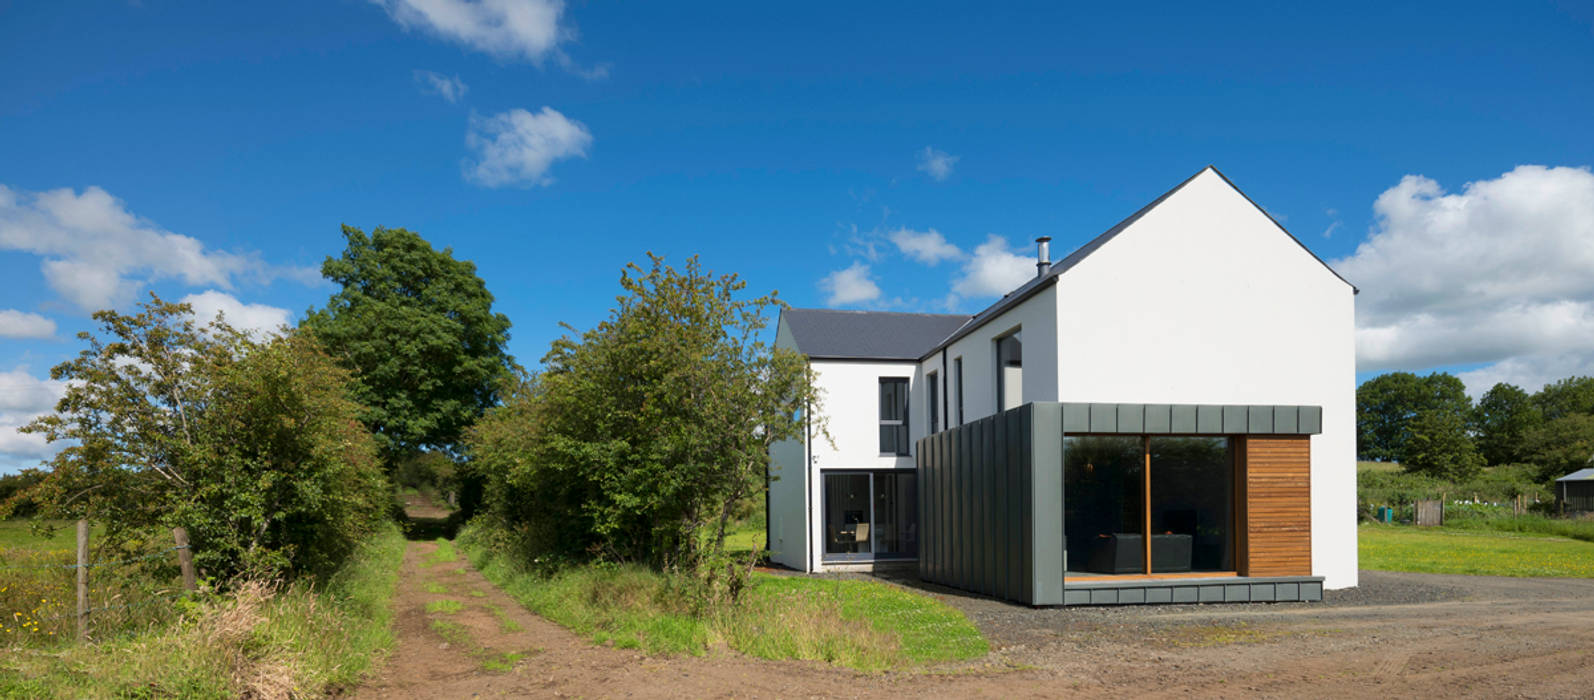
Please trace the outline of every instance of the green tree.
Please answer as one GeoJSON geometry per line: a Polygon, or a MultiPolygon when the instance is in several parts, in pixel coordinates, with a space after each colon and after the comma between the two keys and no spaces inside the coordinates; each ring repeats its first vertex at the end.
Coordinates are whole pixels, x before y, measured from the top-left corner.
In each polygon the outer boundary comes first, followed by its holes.
{"type": "Polygon", "coordinates": [[[113,547],[157,529],[182,526],[189,530],[197,562],[207,573],[223,577],[242,572],[271,575],[320,571],[335,563],[382,518],[386,489],[371,436],[357,420],[361,408],[348,397],[353,382],[308,336],[294,333],[259,342],[219,321],[196,327],[189,306],[153,299],[132,316],[104,310],[93,315],[103,335],[79,334],[88,345],[76,358],[52,368],[52,378],[69,382],[55,413],[41,417],[22,430],[69,444],[49,462],[42,481],[22,495],[35,500],[46,518],[87,518],[102,524],[113,547]]]}
{"type": "Polygon", "coordinates": [[[1538,468],[1540,481],[1548,481],[1590,466],[1594,453],[1594,415],[1572,414],[1548,421],[1528,434],[1525,444],[1526,460],[1538,468]]]}
{"type": "Polygon", "coordinates": [[[508,317],[492,311],[493,298],[471,262],[454,259],[452,249],[435,250],[423,237],[403,229],[375,228],[369,236],[357,228],[343,226],[347,247],[340,257],[325,260],[322,275],[341,286],[323,309],[310,311],[304,323],[333,356],[355,372],[358,383],[357,399],[368,408],[364,419],[381,444],[389,470],[424,449],[457,452],[464,431],[499,399],[497,392],[516,364],[506,350],[510,325],[508,317]]]}
{"type": "Polygon", "coordinates": [[[1490,466],[1525,461],[1524,442],[1529,432],[1543,423],[1544,419],[1541,409],[1523,389],[1509,383],[1497,383],[1480,398],[1473,411],[1470,426],[1475,435],[1479,451],[1490,466]]]}
{"type": "Polygon", "coordinates": [[[1568,416],[1594,414],[1594,377],[1578,376],[1563,379],[1543,387],[1533,398],[1546,420],[1554,420],[1568,416]]]}
{"type": "Polygon", "coordinates": [[[1471,412],[1470,400],[1465,393],[1465,386],[1458,378],[1445,372],[1421,376],[1406,372],[1396,372],[1378,376],[1363,383],[1357,390],[1358,458],[1364,460],[1391,461],[1400,459],[1410,435],[1409,424],[1421,411],[1439,411],[1451,413],[1460,421],[1465,422],[1471,412]]]}
{"type": "Polygon", "coordinates": [[[802,435],[805,409],[817,402],[807,361],[795,352],[774,348],[760,338],[768,323],[767,312],[781,304],[774,294],[749,300],[739,295],[746,285],[734,275],[716,276],[702,269],[694,256],[680,272],[653,255],[651,270],[630,264],[620,278],[625,293],[607,320],[576,338],[560,338],[544,359],[546,372],[519,381],[502,406],[491,410],[474,432],[469,448],[473,459],[496,480],[489,490],[494,514],[534,539],[535,548],[572,557],[598,556],[699,573],[734,593],[737,578],[716,578],[738,567],[721,567],[725,530],[737,505],[764,492],[771,444],[802,435]]]}
{"type": "Polygon", "coordinates": [[[1427,409],[1421,411],[1410,421],[1407,429],[1408,435],[1399,457],[1402,466],[1408,471],[1454,482],[1464,481],[1477,475],[1483,466],[1483,459],[1467,433],[1465,423],[1455,412],[1448,410],[1427,409]]]}

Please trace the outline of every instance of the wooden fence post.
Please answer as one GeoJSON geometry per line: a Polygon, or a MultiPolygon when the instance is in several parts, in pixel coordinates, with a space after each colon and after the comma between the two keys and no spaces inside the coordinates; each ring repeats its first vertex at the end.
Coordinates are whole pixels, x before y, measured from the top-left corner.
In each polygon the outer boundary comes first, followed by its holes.
{"type": "Polygon", "coordinates": [[[189,538],[185,528],[176,526],[173,530],[174,540],[176,545],[184,589],[190,591],[196,590],[195,570],[193,564],[192,551],[189,546],[189,538]]]}
{"type": "Polygon", "coordinates": [[[88,617],[89,609],[88,586],[88,551],[89,525],[87,519],[79,519],[76,524],[76,564],[77,633],[80,640],[86,640],[88,635],[88,617]]]}

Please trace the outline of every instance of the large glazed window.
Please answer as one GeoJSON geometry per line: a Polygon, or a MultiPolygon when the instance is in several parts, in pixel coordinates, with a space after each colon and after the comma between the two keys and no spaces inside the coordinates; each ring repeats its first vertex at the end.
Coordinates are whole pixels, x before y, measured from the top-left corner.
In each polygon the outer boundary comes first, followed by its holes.
{"type": "Polygon", "coordinates": [[[825,545],[825,559],[832,561],[864,560],[913,557],[917,555],[916,475],[912,471],[830,472],[823,476],[825,545]]]}
{"type": "Polygon", "coordinates": [[[1233,571],[1234,473],[1229,439],[1225,437],[1153,437],[1149,439],[1151,451],[1150,489],[1153,573],[1193,571],[1233,571]]]}
{"type": "Polygon", "coordinates": [[[1064,528],[1067,544],[1067,567],[1070,572],[1090,572],[1106,574],[1144,573],[1143,440],[1142,436],[1069,436],[1064,438],[1064,528]]]}
{"type": "Polygon", "coordinates": [[[909,392],[907,378],[880,378],[879,383],[879,430],[880,452],[883,454],[910,455],[908,435],[909,392]]]}
{"type": "Polygon", "coordinates": [[[1234,461],[1229,437],[1118,435],[1085,435],[1064,437],[1064,524],[1069,575],[1171,574],[1189,572],[1229,572],[1235,569],[1234,521],[1234,461]]]}

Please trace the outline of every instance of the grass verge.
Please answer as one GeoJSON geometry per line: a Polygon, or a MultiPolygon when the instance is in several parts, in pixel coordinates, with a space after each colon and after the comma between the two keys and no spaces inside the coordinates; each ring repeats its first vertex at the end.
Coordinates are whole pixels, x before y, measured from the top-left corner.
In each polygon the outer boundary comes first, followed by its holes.
{"type": "Polygon", "coordinates": [[[1430,573],[1532,577],[1594,577],[1594,544],[1564,538],[1493,533],[1451,528],[1418,529],[1401,526],[1365,524],[1359,530],[1360,567],[1365,569],[1430,573]]]}
{"type": "Polygon", "coordinates": [[[923,595],[881,582],[791,577],[757,573],[738,605],[696,616],[668,577],[637,566],[584,566],[568,568],[550,577],[527,572],[490,547],[473,545],[469,530],[460,540],[476,569],[527,608],[598,643],[656,653],[704,654],[719,644],[761,658],[820,660],[860,670],[903,669],[930,663],[976,658],[988,653],[988,642],[960,611],[923,595]]]}
{"type": "Polygon", "coordinates": [[[390,600],[395,587],[405,543],[397,528],[389,526],[367,542],[342,569],[319,586],[302,584],[275,591],[261,584],[244,585],[231,595],[189,604],[180,620],[170,625],[91,645],[73,645],[50,651],[14,648],[0,653],[0,697],[61,698],[181,697],[186,698],[279,697],[320,697],[355,685],[392,644],[390,600]]]}

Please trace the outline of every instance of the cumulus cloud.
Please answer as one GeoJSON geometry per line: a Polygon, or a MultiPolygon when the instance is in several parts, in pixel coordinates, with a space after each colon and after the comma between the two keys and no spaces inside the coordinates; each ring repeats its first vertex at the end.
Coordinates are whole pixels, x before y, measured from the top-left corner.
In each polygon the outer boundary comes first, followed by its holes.
{"type": "Polygon", "coordinates": [[[960,158],[934,148],[927,146],[919,154],[918,170],[926,173],[933,179],[937,181],[945,181],[952,173],[954,166],[960,158]]]}
{"type": "Polygon", "coordinates": [[[427,70],[415,70],[414,77],[423,93],[440,96],[451,103],[455,103],[465,95],[469,87],[457,76],[449,76],[427,70]]]}
{"type": "Polygon", "coordinates": [[[262,304],[246,304],[228,294],[215,290],[208,290],[202,293],[185,296],[179,302],[191,305],[198,322],[205,323],[212,321],[220,314],[226,323],[238,329],[249,331],[259,336],[274,334],[289,323],[290,312],[285,309],[262,304]]]}
{"type": "Polygon", "coordinates": [[[0,464],[38,460],[54,454],[60,448],[48,444],[41,435],[20,433],[17,429],[30,422],[38,415],[52,411],[65,390],[67,382],[35,378],[24,366],[0,373],[0,464]]]}
{"type": "Polygon", "coordinates": [[[827,294],[826,304],[831,307],[860,303],[877,299],[881,296],[881,290],[871,278],[869,265],[855,261],[850,267],[834,271],[819,281],[819,288],[827,294]]]}
{"type": "Polygon", "coordinates": [[[170,232],[129,212],[122,202],[99,187],[90,187],[79,193],[67,188],[34,193],[22,192],[0,185],[0,249],[31,253],[42,257],[41,270],[50,288],[85,311],[117,307],[131,300],[142,285],[158,279],[175,279],[192,286],[209,286],[230,289],[237,278],[250,277],[264,281],[279,276],[304,277],[301,270],[277,268],[261,263],[256,256],[210,250],[195,238],[170,232]]]}
{"type": "Polygon", "coordinates": [[[1376,198],[1374,230],[1352,255],[1332,262],[1333,267],[1359,287],[1357,346],[1359,371],[1419,369],[1440,365],[1485,363],[1490,365],[1462,375],[1471,393],[1482,393],[1495,381],[1511,381],[1532,390],[1546,382],[1594,368],[1594,274],[1594,174],[1587,168],[1523,165],[1494,179],[1468,183],[1458,192],[1447,192],[1433,179],[1410,174],[1376,198]]]}
{"type": "Polygon", "coordinates": [[[474,156],[466,161],[466,179],[488,187],[514,186],[525,187],[551,184],[554,180],[546,174],[554,161],[574,157],[584,157],[594,138],[583,124],[569,119],[546,105],[538,114],[519,108],[488,117],[472,116],[465,143],[474,156]]]}
{"type": "Polygon", "coordinates": [[[27,339],[50,338],[56,333],[56,325],[53,320],[38,314],[3,308],[0,312],[0,337],[8,338],[27,339]]]}
{"type": "Polygon", "coordinates": [[[919,262],[933,266],[943,261],[963,258],[965,254],[960,248],[948,242],[944,236],[934,229],[922,232],[902,228],[888,235],[889,240],[904,254],[919,262]]]}
{"type": "Polygon", "coordinates": [[[579,66],[560,48],[560,44],[575,40],[576,31],[562,21],[566,4],[561,0],[370,0],[383,8],[394,21],[406,29],[423,31],[504,60],[526,60],[538,65],[551,56],[561,67],[587,78],[600,78],[607,75],[606,67],[586,68],[579,66]]]}
{"type": "Polygon", "coordinates": [[[974,250],[973,254],[964,264],[962,273],[953,283],[953,294],[957,297],[979,298],[1004,295],[1022,285],[1035,275],[1035,260],[1028,256],[1015,252],[1004,238],[992,234],[974,250]]]}

